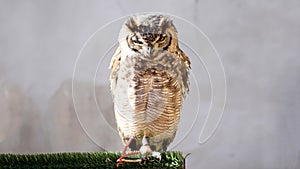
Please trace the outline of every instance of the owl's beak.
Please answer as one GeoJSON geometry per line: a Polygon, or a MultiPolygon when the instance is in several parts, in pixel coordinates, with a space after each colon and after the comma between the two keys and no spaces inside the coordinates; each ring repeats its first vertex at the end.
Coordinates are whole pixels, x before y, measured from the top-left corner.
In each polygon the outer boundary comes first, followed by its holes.
{"type": "Polygon", "coordinates": [[[153,46],[150,44],[149,43],[147,50],[149,56],[151,56],[153,51],[153,46]]]}

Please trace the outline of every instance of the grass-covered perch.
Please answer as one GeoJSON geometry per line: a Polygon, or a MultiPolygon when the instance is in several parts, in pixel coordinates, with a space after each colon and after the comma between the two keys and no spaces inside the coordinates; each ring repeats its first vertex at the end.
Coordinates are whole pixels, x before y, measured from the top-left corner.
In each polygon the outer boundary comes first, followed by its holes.
{"type": "MultiPolygon", "coordinates": [[[[0,168],[8,168],[12,169],[19,168],[105,168],[116,169],[116,160],[120,157],[121,153],[109,152],[88,152],[84,153],[78,152],[71,152],[69,153],[63,153],[41,154],[26,154],[22,155],[20,154],[0,154],[0,168]]],[[[163,152],[161,155],[161,160],[154,157],[151,157],[147,160],[142,163],[128,163],[122,164],[117,168],[126,168],[135,169],[150,168],[177,169],[181,169],[185,168],[185,159],[181,152],[177,152],[163,152]]],[[[134,159],[139,158],[139,154],[131,157],[126,157],[126,159],[134,159]]]]}

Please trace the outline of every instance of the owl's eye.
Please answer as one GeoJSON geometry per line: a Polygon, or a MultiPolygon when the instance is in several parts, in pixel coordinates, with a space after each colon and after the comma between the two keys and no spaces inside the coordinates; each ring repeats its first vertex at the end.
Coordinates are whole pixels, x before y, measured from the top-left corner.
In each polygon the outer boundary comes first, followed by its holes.
{"type": "Polygon", "coordinates": [[[165,34],[161,35],[160,34],[159,40],[158,38],[157,42],[161,43],[166,41],[167,37],[167,35],[165,34]]]}
{"type": "Polygon", "coordinates": [[[143,42],[139,40],[137,36],[133,36],[131,40],[132,40],[132,41],[135,45],[139,45],[143,44],[143,42]]]}

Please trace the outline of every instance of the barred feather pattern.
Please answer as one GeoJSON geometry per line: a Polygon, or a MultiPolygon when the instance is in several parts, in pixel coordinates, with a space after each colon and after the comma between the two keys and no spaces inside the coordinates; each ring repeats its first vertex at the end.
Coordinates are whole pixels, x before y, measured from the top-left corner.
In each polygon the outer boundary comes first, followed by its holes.
{"type": "Polygon", "coordinates": [[[180,117],[180,112],[183,100],[187,94],[189,85],[188,75],[190,63],[188,57],[176,46],[170,46],[169,50],[159,49],[155,50],[151,58],[144,58],[142,54],[129,49],[125,42],[120,42],[120,46],[113,57],[110,65],[111,71],[110,79],[111,83],[111,91],[113,96],[115,115],[118,127],[119,134],[125,145],[129,139],[133,135],[137,136],[130,146],[131,150],[138,150],[142,145],[142,138],[145,137],[149,138],[149,143],[153,151],[165,151],[174,138],[176,133],[180,117]]]}

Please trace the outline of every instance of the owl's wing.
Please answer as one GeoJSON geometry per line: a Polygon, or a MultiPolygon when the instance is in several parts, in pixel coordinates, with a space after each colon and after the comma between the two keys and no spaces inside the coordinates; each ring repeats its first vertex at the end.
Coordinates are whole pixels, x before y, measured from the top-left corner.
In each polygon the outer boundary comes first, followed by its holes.
{"type": "MultiPolygon", "coordinates": [[[[117,72],[118,72],[120,66],[121,56],[121,50],[120,46],[119,46],[116,51],[112,58],[111,62],[110,63],[109,69],[111,69],[110,77],[111,85],[111,91],[113,91],[113,88],[114,89],[117,82],[118,76],[117,72]]],[[[115,94],[112,92],[113,96],[115,94]]]]}
{"type": "Polygon", "coordinates": [[[191,63],[189,58],[182,50],[178,48],[178,55],[184,62],[188,70],[191,68],[190,65],[191,63]]]}
{"type": "Polygon", "coordinates": [[[180,49],[178,47],[177,53],[180,59],[184,62],[185,66],[185,67],[182,71],[181,69],[182,75],[182,82],[184,86],[184,90],[182,90],[182,95],[185,99],[186,96],[189,91],[189,84],[190,84],[188,76],[189,76],[189,71],[191,68],[190,64],[191,64],[189,57],[180,49]]]}

